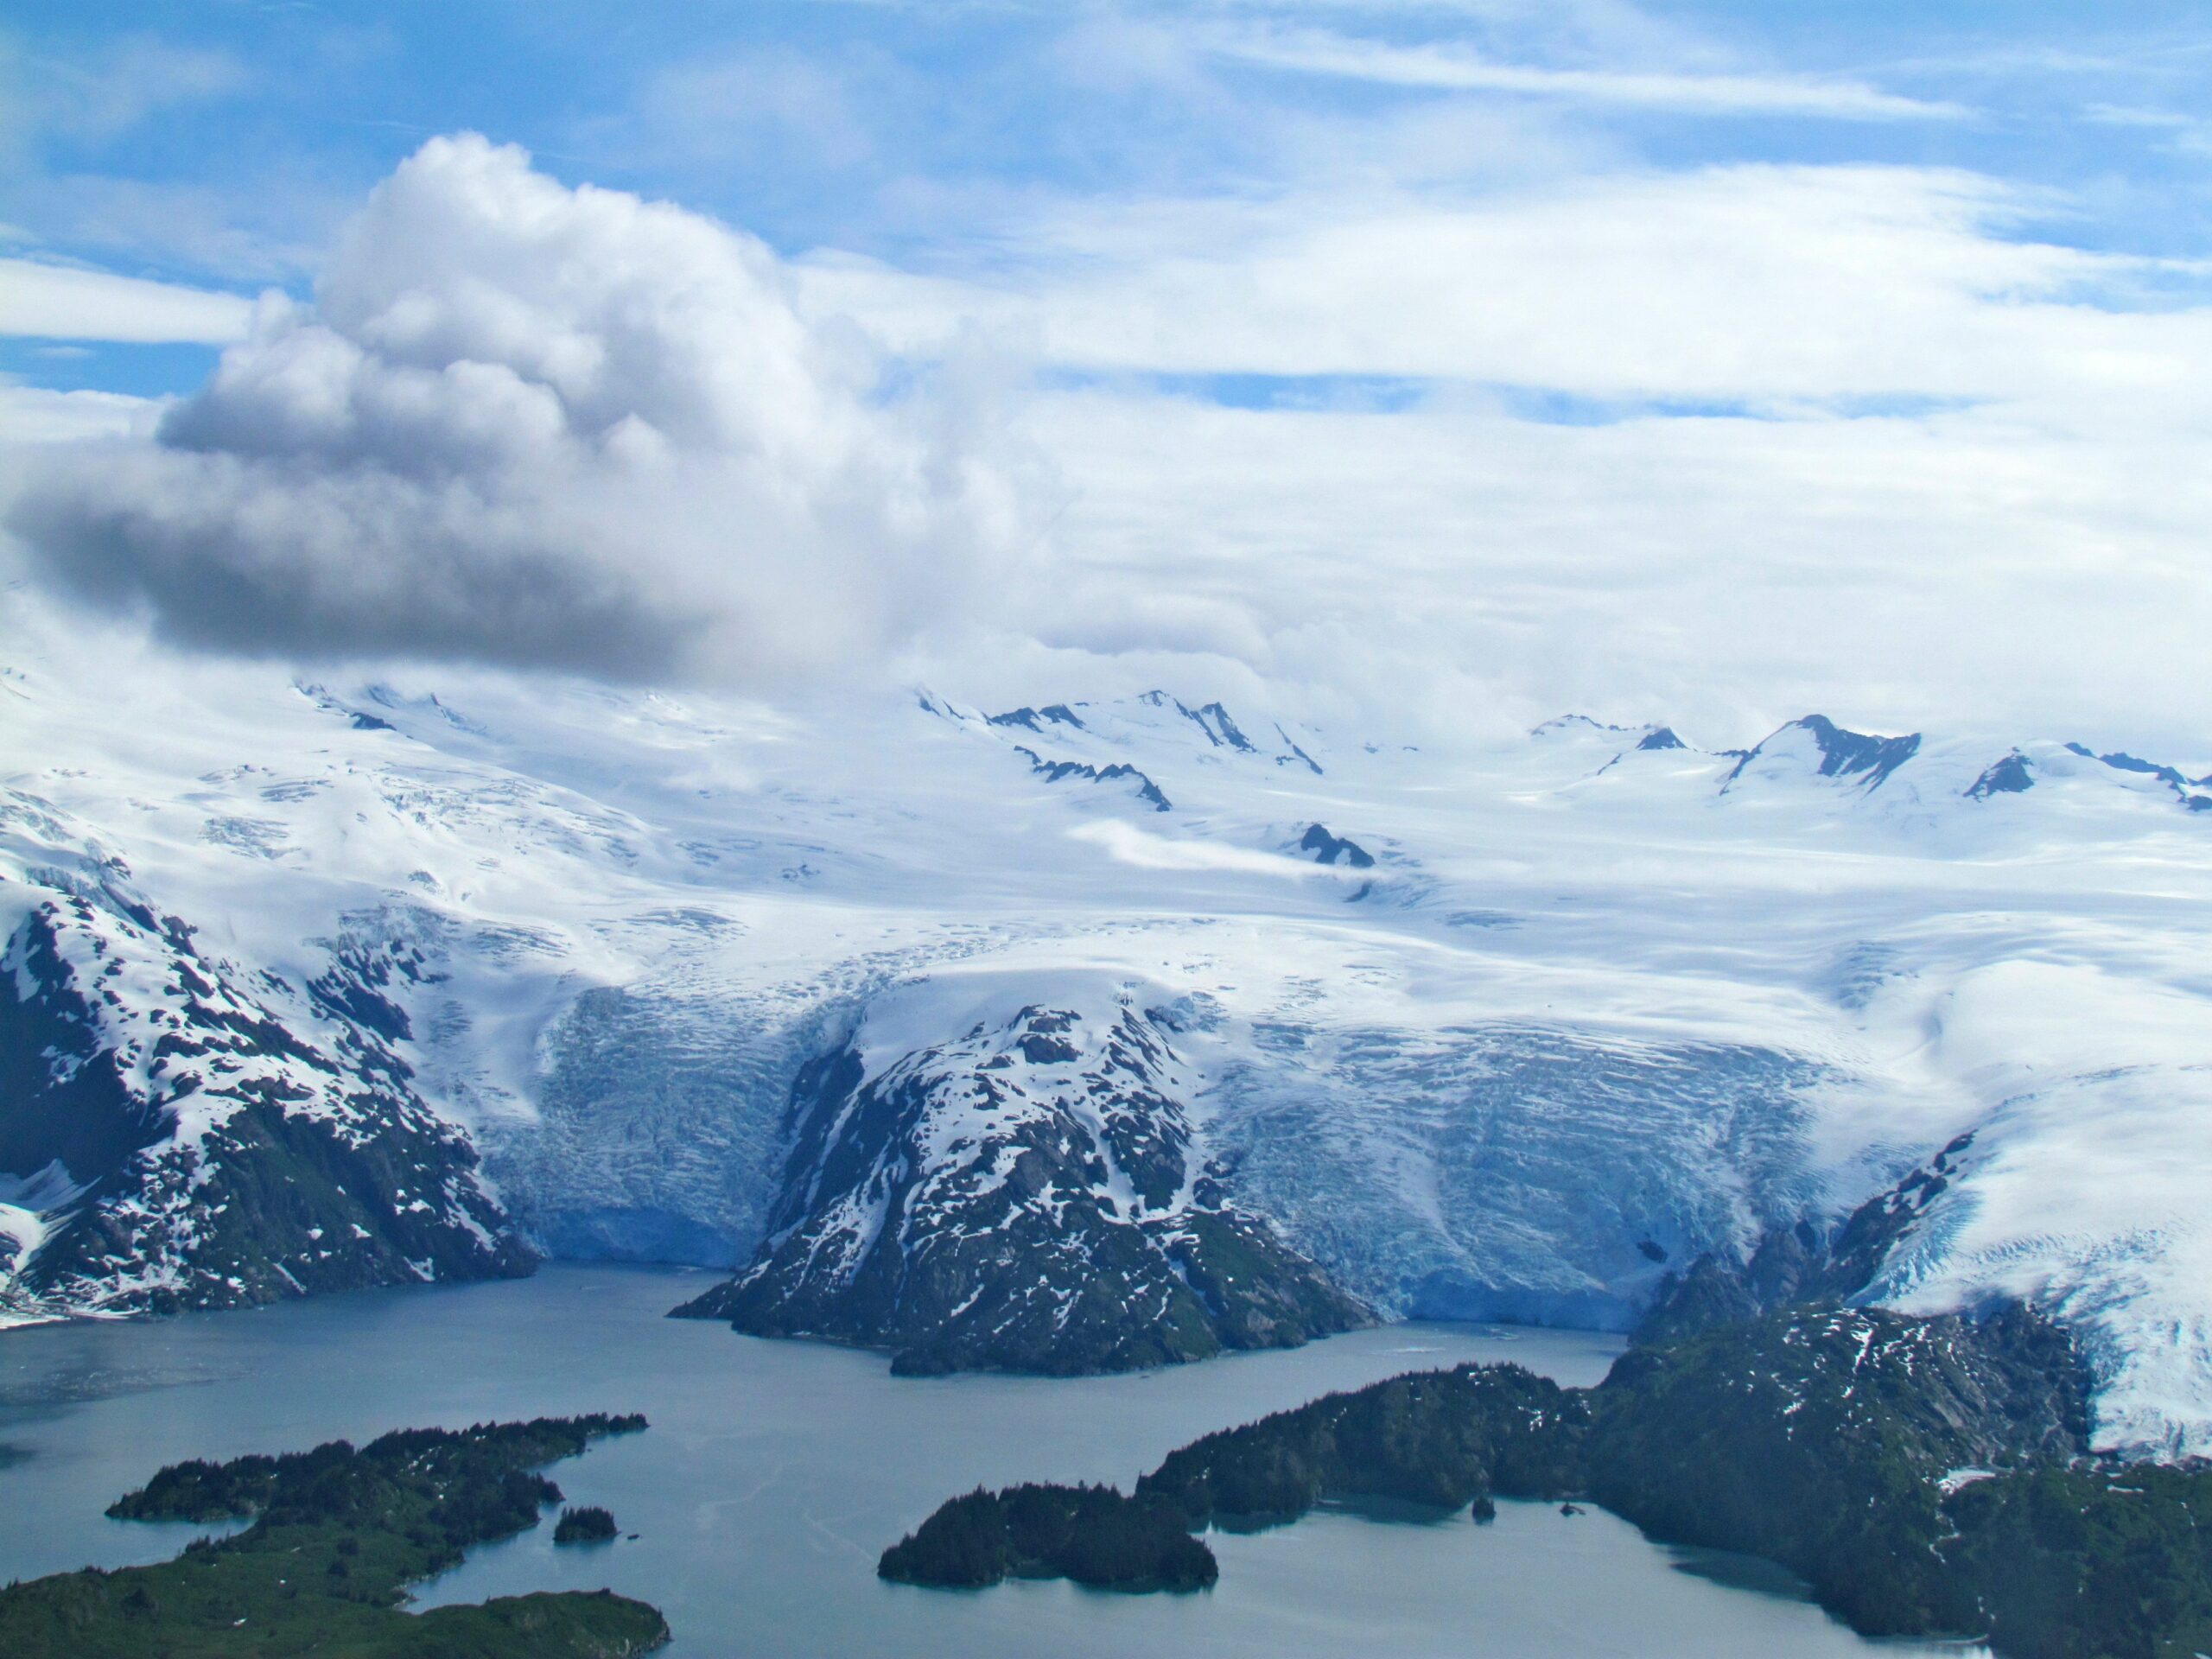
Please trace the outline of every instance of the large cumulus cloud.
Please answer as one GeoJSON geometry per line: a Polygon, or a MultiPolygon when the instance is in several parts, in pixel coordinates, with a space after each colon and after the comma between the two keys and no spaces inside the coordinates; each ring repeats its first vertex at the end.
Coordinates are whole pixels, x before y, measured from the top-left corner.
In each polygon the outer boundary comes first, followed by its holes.
{"type": "Polygon", "coordinates": [[[378,188],[343,238],[308,307],[270,298],[206,387],[168,412],[154,441],[73,448],[20,496],[10,519],[46,573],[84,597],[143,608],[169,637],[216,648],[285,654],[416,654],[639,676],[763,680],[880,652],[963,594],[1019,533],[1022,494],[975,424],[941,399],[886,397],[863,340],[849,326],[801,321],[779,260],[765,245],[697,215],[612,190],[568,188],[533,169],[526,153],[469,135],[431,141],[378,188]]]}

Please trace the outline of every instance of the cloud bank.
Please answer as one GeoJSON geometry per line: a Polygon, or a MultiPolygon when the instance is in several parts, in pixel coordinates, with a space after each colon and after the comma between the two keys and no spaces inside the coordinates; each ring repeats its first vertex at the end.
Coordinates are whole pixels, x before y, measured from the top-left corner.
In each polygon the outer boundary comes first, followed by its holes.
{"type": "MultiPolygon", "coordinates": [[[[1858,728],[2075,735],[2140,753],[2197,753],[2212,524],[2212,278],[2171,194],[2105,194],[2177,128],[2146,126],[2112,170],[2046,136],[2110,143],[2120,104],[2172,122],[2180,87],[2079,67],[2031,77],[1883,50],[1920,26],[1847,41],[1783,26],[1715,37],[1617,3],[1241,1],[1052,13],[854,8],[797,34],[775,20],[548,67],[526,32],[498,48],[514,90],[559,85],[578,117],[472,100],[469,111],[810,252],[787,259],[693,213],[556,182],[479,139],[434,143],[386,181],[323,273],[312,306],[265,308],[211,385],[143,436],[152,406],[0,384],[0,437],[116,431],[136,441],[46,445],[7,464],[41,480],[16,517],[51,578],[206,645],[264,652],[419,656],[784,687],[869,661],[994,708],[1172,686],[1348,734],[1429,747],[1514,732],[1569,709],[1743,743],[1815,708],[1858,728]],[[982,421],[947,392],[981,341],[1008,373],[982,421]],[[2052,111],[2094,93],[2087,127],[2052,111]],[[2128,231],[2147,204],[2174,224],[2128,231]]],[[[233,177],[235,143],[208,169],[235,195],[270,194],[233,177]]],[[[101,384],[92,353],[56,384],[101,384]]],[[[132,265],[192,279],[216,266],[132,265]]]]}
{"type": "Polygon", "coordinates": [[[86,446],[57,457],[10,515],[43,572],[79,596],[143,609],[164,635],[200,646],[285,656],[413,655],[641,677],[774,683],[878,654],[962,598],[1019,537],[1024,511],[1016,472],[995,460],[986,432],[948,400],[884,396],[877,362],[851,325],[801,321],[779,261],[765,245],[694,213],[588,185],[574,190],[534,170],[525,152],[467,135],[429,142],[378,188],[342,238],[308,307],[270,296],[205,388],[167,413],[154,442],[86,446]]]}

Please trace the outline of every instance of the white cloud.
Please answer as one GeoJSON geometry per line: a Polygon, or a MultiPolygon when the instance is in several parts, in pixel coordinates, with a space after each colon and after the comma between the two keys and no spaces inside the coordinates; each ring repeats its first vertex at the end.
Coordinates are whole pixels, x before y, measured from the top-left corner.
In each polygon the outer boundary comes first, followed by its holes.
{"type": "Polygon", "coordinates": [[[1098,819],[1068,830],[1070,838],[1102,848],[1113,861],[1137,868],[1165,872],[1221,872],[1254,874],[1283,880],[1305,880],[1318,877],[1341,881],[1371,880],[1370,874],[1344,866],[1325,866],[1279,855],[1207,842],[1179,840],[1153,834],[1120,819],[1098,819]]]}
{"type": "Polygon", "coordinates": [[[257,649],[409,650],[644,674],[774,674],[881,655],[959,695],[1025,702],[1202,683],[1321,723],[1431,743],[1584,707],[1730,742],[1815,708],[1890,730],[1951,720],[2005,731],[2186,732],[2212,584],[2201,556],[2212,515],[2196,454],[2212,435],[2212,309],[2190,303],[2188,270],[2042,239],[2070,204],[1960,168],[1898,165],[1645,164],[1621,107],[1734,107],[1821,124],[1889,95],[1854,81],[1761,73],[1705,42],[1639,35],[1634,14],[1598,4],[1557,27],[1519,1],[1480,6],[1471,48],[1382,48],[1312,31],[1088,19],[1046,70],[1075,90],[1064,143],[1119,98],[1173,112],[1099,183],[948,177],[941,153],[906,154],[877,83],[843,63],[715,54],[647,86],[646,138],[703,130],[756,158],[813,147],[862,178],[896,172],[903,268],[824,250],[792,264],[693,215],[537,178],[507,152],[434,145],[386,187],[302,312],[271,311],[207,391],[168,417],[163,442],[102,456],[57,518],[54,486],[35,499],[53,570],[79,587],[153,605],[175,633],[257,649]],[[1048,534],[995,429],[944,400],[884,404],[862,334],[936,372],[977,340],[1046,375],[1017,424],[1057,472],[1048,534]],[[1534,73],[1510,99],[1342,99],[1298,77],[1326,71],[1430,82],[1534,73]],[[1217,41],[1351,55],[1281,76],[1230,73],[1217,41]],[[1220,407],[1259,388],[1209,377],[1278,377],[1272,409],[1220,407]]]}
{"type": "Polygon", "coordinates": [[[2212,489],[2190,465],[2203,429],[2063,432],[1990,408],[1871,419],[1637,419],[1592,426],[1532,423],[1474,404],[1380,414],[1226,409],[1202,402],[1097,390],[1042,399],[1033,429],[1063,465],[1074,505],[1063,521],[1056,604],[1025,609],[1047,652],[998,696],[1027,702],[1106,682],[1222,683],[1220,675],[1159,661],[1162,645],[1231,659],[1278,687],[1292,715],[1336,730],[1433,744],[1500,737],[1567,710],[1675,721],[1694,741],[1740,743],[1814,709],[1882,730],[1967,728],[2008,739],[2098,732],[2177,753],[2202,748],[2195,690],[2212,576],[2198,553],[2212,524],[2212,489]]]}
{"type": "Polygon", "coordinates": [[[44,443],[149,435],[162,408],[160,401],[99,391],[59,391],[0,384],[0,444],[44,443]]]}
{"type": "Polygon", "coordinates": [[[1484,92],[1574,100],[1694,115],[1793,116],[1865,121],[1950,119],[1967,113],[1956,105],[1899,96],[1857,81],[1792,75],[1551,67],[1503,61],[1464,47],[1435,43],[1401,46],[1317,29],[1271,27],[1214,31],[1198,37],[1202,48],[1222,58],[1277,70],[1431,91],[1484,92]]]}
{"type": "Polygon", "coordinates": [[[962,595],[1020,528],[1020,498],[950,400],[883,403],[863,340],[849,325],[810,327],[793,312],[782,266],[764,245],[691,213],[590,187],[572,191],[533,171],[524,153],[470,136],[429,143],[377,190],[342,239],[309,308],[270,300],[205,390],[169,410],[158,440],[55,457],[11,518],[49,575],[79,594],[146,608],[169,634],[191,641],[255,652],[461,657],[626,675],[760,681],[838,664],[853,671],[962,595]]]}
{"type": "Polygon", "coordinates": [[[237,296],[121,276],[113,273],[21,258],[0,258],[0,335],[143,343],[180,342],[224,344],[242,339],[249,329],[253,303],[237,296]]]}
{"type": "Polygon", "coordinates": [[[855,262],[813,264],[804,275],[813,303],[868,315],[891,340],[923,353],[975,318],[1033,340],[1046,362],[1100,372],[1404,377],[1545,389],[1585,397],[1824,403],[1849,398],[2038,399],[2075,406],[2202,410],[2212,352],[2212,309],[2122,310],[2088,301],[2141,275],[2145,263],[2004,236],[2026,203],[1984,177],[1939,168],[1748,166],[1587,178],[1472,197],[1370,192],[1141,204],[1044,216],[1006,233],[1027,256],[1018,269],[922,279],[855,262]]]}

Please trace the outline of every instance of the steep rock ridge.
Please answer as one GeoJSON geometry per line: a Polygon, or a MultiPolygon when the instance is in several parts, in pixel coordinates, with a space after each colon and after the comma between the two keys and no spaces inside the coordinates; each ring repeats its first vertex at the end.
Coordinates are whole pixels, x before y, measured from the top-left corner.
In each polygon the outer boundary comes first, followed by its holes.
{"type": "Polygon", "coordinates": [[[2212,796],[2196,792],[2202,788],[2212,787],[2212,776],[2198,779],[2192,784],[2177,767],[2145,760],[2121,751],[2098,754],[2079,742],[2069,742],[2065,747],[2069,752],[2082,758],[2094,760],[2118,772],[2144,775],[2168,786],[2188,810],[2194,811],[2212,810],[2212,796]]]}
{"type": "Polygon", "coordinates": [[[1229,748],[1252,754],[1258,752],[1217,699],[1195,710],[1163,690],[1155,690],[1142,695],[1137,701],[1154,708],[1171,708],[1179,715],[1196,725],[1212,747],[1229,748]]]}
{"type": "Polygon", "coordinates": [[[1325,776],[1324,768],[1293,739],[1281,723],[1275,725],[1276,734],[1284,748],[1273,758],[1278,766],[1304,766],[1315,777],[1325,776]]]}
{"type": "Polygon", "coordinates": [[[1072,779],[1098,784],[1125,784],[1133,787],[1137,798],[1159,813],[1171,811],[1172,804],[1150,777],[1128,763],[1112,763],[1102,767],[1081,761],[1046,759],[1027,747],[1017,747],[1016,753],[1029,760],[1033,772],[1050,783],[1058,783],[1072,779]]]}
{"type": "Polygon", "coordinates": [[[895,1368],[910,1372],[993,1368],[1062,1374],[1126,1370],[1209,1357],[1227,1349],[1287,1346],[1369,1322],[1371,1315],[1254,1215],[1230,1204],[1205,1161],[1185,1099],[1188,1083],[1162,1024],[1128,1001],[1083,1009],[1033,1004],[973,1025],[961,1037],[872,1058],[866,1034],[809,1065],[793,1093],[797,1141],[773,1232],[752,1266],[678,1312],[760,1334],[816,1336],[893,1348],[895,1368]]]}
{"type": "Polygon", "coordinates": [[[990,715],[968,709],[924,690],[915,699],[922,711],[981,734],[1014,743],[1017,752],[1027,755],[1038,769],[1060,768],[1056,776],[1092,776],[1117,766],[1156,777],[1161,766],[1242,766],[1262,761],[1323,777],[1324,767],[1291,729],[1281,721],[1271,721],[1274,741],[1254,738],[1220,699],[1194,705],[1162,689],[1127,699],[1027,705],[990,715]],[[1055,753],[1041,757],[1014,736],[1021,733],[1052,741],[1055,753]]]}
{"type": "Polygon", "coordinates": [[[1821,715],[1812,715],[1784,725],[1744,755],[1721,784],[1724,793],[1741,779],[1786,774],[1808,766],[1818,777],[1859,781],[1862,791],[1874,791],[1919,752],[1922,743],[1921,734],[1882,737],[1846,730],[1821,715]]]}
{"type": "Polygon", "coordinates": [[[1006,742],[1017,732],[1052,741],[1054,751],[1047,753],[1025,741],[1013,741],[1014,752],[1029,762],[1032,772],[1050,783],[1082,782],[1130,786],[1138,799],[1157,812],[1172,810],[1169,797],[1157,778],[1160,762],[1221,765],[1264,760],[1323,776],[1323,768],[1280,721],[1273,723],[1281,747],[1270,753],[1252,739],[1218,699],[1194,707],[1164,690],[1156,690],[1122,702],[1027,705],[996,714],[979,715],[923,690],[916,699],[923,712],[1006,742]]]}
{"type": "Polygon", "coordinates": [[[1048,723],[1055,723],[1079,730],[1084,729],[1084,722],[1063,703],[1053,703],[1040,709],[1025,707],[987,717],[988,723],[995,727],[1020,727],[1041,734],[1046,731],[1048,723]]]}
{"type": "MultiPolygon", "coordinates": [[[[247,972],[200,949],[185,922],[156,913],[130,891],[119,861],[91,859],[0,879],[0,910],[12,923],[0,965],[0,1320],[236,1306],[331,1288],[526,1273],[532,1261],[481,1184],[468,1138],[425,1106],[378,1020],[356,1017],[404,963],[337,961],[316,991],[303,993],[267,971],[247,972]]],[[[62,826],[35,804],[10,804],[16,832],[58,838],[62,826]]]]}

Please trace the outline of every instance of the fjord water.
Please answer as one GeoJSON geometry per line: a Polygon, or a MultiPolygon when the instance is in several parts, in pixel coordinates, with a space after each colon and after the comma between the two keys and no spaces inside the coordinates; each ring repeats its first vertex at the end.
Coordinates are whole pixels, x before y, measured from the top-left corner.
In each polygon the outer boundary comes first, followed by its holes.
{"type": "Polygon", "coordinates": [[[1658,1547],[1602,1511],[1565,1517],[1552,1505],[1502,1503],[1495,1523],[1391,1522],[1333,1510],[1262,1535],[1211,1536],[1223,1570],[1216,1589],[1193,1597],[1125,1597],[1030,1582],[969,1594],[883,1585],[873,1576],[876,1554],[953,1492],[1028,1478],[1128,1481],[1179,1443],[1337,1389],[1464,1359],[1511,1358],[1574,1385],[1602,1376],[1619,1339],[1592,1333],[1422,1324],[1357,1333],[1287,1353],[1243,1356],[1141,1376],[1075,1380],[892,1377],[880,1355],[738,1337],[723,1326],[662,1317],[704,1282],[683,1270],[555,1266],[524,1281],[353,1294],[153,1324],[50,1325],[0,1337],[0,1580],[164,1559],[205,1527],[149,1527],[105,1520],[104,1507],[168,1462],[370,1438],[388,1428],[591,1411],[645,1411],[653,1427],[552,1469],[571,1503],[607,1505],[634,1542],[556,1549],[548,1526],[486,1549],[419,1592],[424,1605],[602,1584],[660,1605],[675,1630],[674,1659],[1128,1655],[1622,1656],[1751,1659],[1938,1651],[1861,1641],[1751,1563],[1658,1547]]]}

